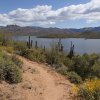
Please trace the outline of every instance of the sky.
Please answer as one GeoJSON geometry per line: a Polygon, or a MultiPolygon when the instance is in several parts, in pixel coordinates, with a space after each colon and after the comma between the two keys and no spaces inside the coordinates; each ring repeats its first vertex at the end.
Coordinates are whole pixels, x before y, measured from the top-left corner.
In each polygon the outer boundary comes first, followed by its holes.
{"type": "Polygon", "coordinates": [[[33,26],[50,27],[69,28],[76,28],[91,27],[95,27],[100,26],[100,0],[1,0],[0,3],[0,26],[12,25],[12,24],[16,25],[25,26],[33,26]]]}

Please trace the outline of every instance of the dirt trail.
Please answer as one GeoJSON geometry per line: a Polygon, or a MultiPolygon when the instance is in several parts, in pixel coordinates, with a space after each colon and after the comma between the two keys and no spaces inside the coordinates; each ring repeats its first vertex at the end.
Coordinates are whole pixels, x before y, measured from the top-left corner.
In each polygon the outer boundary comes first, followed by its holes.
{"type": "Polygon", "coordinates": [[[22,67],[23,71],[22,70],[23,74],[23,82],[20,83],[16,85],[17,84],[11,85],[9,84],[4,82],[1,84],[0,85],[0,93],[2,90],[2,94],[0,94],[0,98],[1,96],[3,100],[71,100],[72,94],[71,90],[72,84],[61,75],[57,73],[56,72],[45,65],[30,61],[22,57],[18,57],[23,61],[24,65],[23,63],[23,69],[22,67]],[[5,96],[2,95],[5,94],[5,96]]]}

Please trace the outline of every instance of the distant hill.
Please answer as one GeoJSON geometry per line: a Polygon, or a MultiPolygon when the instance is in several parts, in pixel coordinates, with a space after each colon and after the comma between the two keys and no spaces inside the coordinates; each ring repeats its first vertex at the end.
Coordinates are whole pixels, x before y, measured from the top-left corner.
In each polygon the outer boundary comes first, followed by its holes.
{"type": "Polygon", "coordinates": [[[30,35],[28,34],[38,36],[50,34],[70,34],[75,33],[68,29],[52,28],[46,28],[38,27],[30,26],[22,27],[15,25],[9,25],[5,27],[1,27],[0,29],[2,30],[6,30],[14,34],[15,35],[30,35]]]}
{"type": "Polygon", "coordinates": [[[0,26],[0,31],[5,31],[4,33],[8,32],[14,35],[31,35],[41,37],[51,37],[49,36],[53,37],[57,37],[55,36],[60,37],[77,37],[92,38],[100,38],[100,27],[95,27],[83,28],[77,29],[71,28],[69,29],[67,28],[63,29],[54,27],[56,28],[49,27],[51,28],[36,27],[34,26],[27,26],[23,27],[15,25],[6,25],[8,26],[3,27],[5,26],[0,26]]]}

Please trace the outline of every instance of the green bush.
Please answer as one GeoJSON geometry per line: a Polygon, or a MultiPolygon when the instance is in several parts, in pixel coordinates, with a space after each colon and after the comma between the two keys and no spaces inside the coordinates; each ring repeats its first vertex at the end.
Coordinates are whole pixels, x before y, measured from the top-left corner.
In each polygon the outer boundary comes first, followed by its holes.
{"type": "Polygon", "coordinates": [[[46,53],[46,62],[52,65],[57,63],[57,53],[56,52],[48,51],[46,53]]]}
{"type": "Polygon", "coordinates": [[[80,87],[78,92],[79,96],[83,99],[81,100],[100,100],[100,80],[98,79],[92,79],[94,80],[87,81],[82,85],[80,87]]]}
{"type": "Polygon", "coordinates": [[[36,48],[32,49],[27,49],[25,53],[25,55],[22,55],[25,57],[33,61],[42,62],[46,62],[46,60],[44,52],[38,49],[34,49],[36,48]]]}
{"type": "Polygon", "coordinates": [[[95,93],[91,93],[89,92],[85,89],[81,88],[80,91],[80,93],[79,94],[83,97],[81,98],[85,98],[82,100],[100,100],[100,90],[98,89],[93,92],[95,93]]]}
{"type": "Polygon", "coordinates": [[[4,80],[5,78],[4,70],[5,68],[5,64],[4,59],[3,61],[0,57],[0,80],[4,80]]]}
{"type": "Polygon", "coordinates": [[[73,72],[68,72],[67,75],[68,79],[73,83],[77,84],[82,83],[82,79],[77,73],[73,72]]]}
{"type": "Polygon", "coordinates": [[[21,82],[22,79],[20,69],[13,63],[9,61],[7,61],[5,66],[4,73],[6,82],[7,81],[10,83],[17,83],[21,82]]]}
{"type": "Polygon", "coordinates": [[[63,60],[65,59],[65,55],[63,53],[51,50],[47,50],[49,51],[46,51],[46,62],[51,65],[58,65],[59,68],[59,66],[62,67],[59,65],[63,64],[63,60]]]}
{"type": "Polygon", "coordinates": [[[10,57],[1,52],[0,53],[0,80],[4,80],[10,83],[17,83],[21,82],[22,78],[21,71],[19,67],[20,66],[16,66],[18,65],[13,61],[12,60],[10,57]]]}
{"type": "Polygon", "coordinates": [[[7,36],[4,34],[0,34],[0,41],[2,46],[7,46],[9,39],[8,41],[8,36],[7,36]]]}
{"type": "Polygon", "coordinates": [[[75,71],[78,75],[82,77],[82,80],[85,80],[87,78],[91,78],[93,74],[92,72],[92,68],[94,65],[96,61],[96,60],[91,57],[91,56],[85,54],[82,56],[77,56],[73,57],[73,59],[72,60],[68,60],[69,62],[68,67],[69,71],[75,71]]]}
{"type": "Polygon", "coordinates": [[[71,67],[72,66],[74,65],[74,61],[67,57],[63,59],[63,61],[64,65],[69,67],[70,69],[71,67]]]}
{"type": "Polygon", "coordinates": [[[12,54],[14,51],[13,47],[7,46],[6,45],[5,51],[7,51],[7,52],[12,54]]]}
{"type": "Polygon", "coordinates": [[[57,72],[61,73],[62,75],[66,75],[68,70],[67,67],[59,67],[58,69],[57,67],[57,72]]]}
{"type": "Polygon", "coordinates": [[[11,56],[11,60],[20,68],[21,68],[23,63],[16,55],[12,55],[14,56],[11,56]]]}
{"type": "Polygon", "coordinates": [[[23,55],[21,56],[25,55],[27,48],[27,47],[26,43],[22,42],[15,42],[14,45],[14,49],[16,54],[23,55]]]}
{"type": "Polygon", "coordinates": [[[95,63],[92,68],[92,75],[97,77],[100,78],[100,63],[95,63]]]}

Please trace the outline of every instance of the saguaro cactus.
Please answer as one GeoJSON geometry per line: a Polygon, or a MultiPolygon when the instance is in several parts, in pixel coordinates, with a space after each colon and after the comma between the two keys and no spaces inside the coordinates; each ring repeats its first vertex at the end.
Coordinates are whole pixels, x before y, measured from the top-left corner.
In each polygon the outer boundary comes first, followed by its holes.
{"type": "Polygon", "coordinates": [[[35,41],[35,48],[37,49],[38,48],[37,41],[35,41]]]}
{"type": "Polygon", "coordinates": [[[71,58],[74,56],[74,45],[71,40],[71,44],[70,51],[68,57],[71,58]]]}
{"type": "Polygon", "coordinates": [[[61,42],[61,37],[58,42],[58,46],[57,47],[59,52],[63,52],[63,44],[61,42]]]}
{"type": "Polygon", "coordinates": [[[44,46],[43,51],[45,52],[46,49],[44,44],[44,46]]]}
{"type": "Polygon", "coordinates": [[[30,35],[29,37],[29,41],[28,39],[27,45],[29,49],[32,47],[33,41],[32,42],[30,35]]]}
{"type": "Polygon", "coordinates": [[[61,39],[59,39],[58,44],[58,51],[60,51],[61,47],[61,39]]]}
{"type": "Polygon", "coordinates": [[[60,51],[63,52],[64,47],[63,47],[62,43],[61,46],[60,51]]]}

